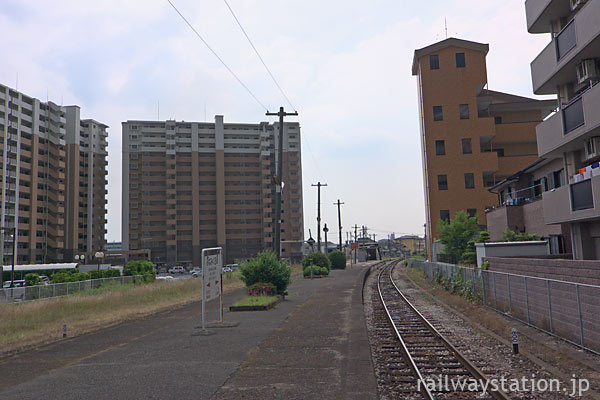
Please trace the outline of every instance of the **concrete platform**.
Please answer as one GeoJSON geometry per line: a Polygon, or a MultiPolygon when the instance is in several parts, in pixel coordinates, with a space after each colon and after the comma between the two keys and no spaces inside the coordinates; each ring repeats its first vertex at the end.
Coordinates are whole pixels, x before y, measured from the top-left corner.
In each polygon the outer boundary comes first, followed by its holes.
{"type": "MultiPolygon", "coordinates": [[[[274,309],[267,311],[225,313],[225,320],[240,323],[229,328],[215,329],[213,335],[199,335],[201,304],[197,303],[178,309],[62,341],[0,360],[0,399],[161,399],[256,398],[374,398],[378,397],[361,302],[361,287],[365,264],[351,270],[333,271],[330,278],[311,280],[295,277],[289,290],[290,295],[274,309]]],[[[236,291],[225,296],[226,307],[244,296],[244,291],[236,291]]],[[[207,304],[207,320],[217,317],[217,301],[207,304]]]]}

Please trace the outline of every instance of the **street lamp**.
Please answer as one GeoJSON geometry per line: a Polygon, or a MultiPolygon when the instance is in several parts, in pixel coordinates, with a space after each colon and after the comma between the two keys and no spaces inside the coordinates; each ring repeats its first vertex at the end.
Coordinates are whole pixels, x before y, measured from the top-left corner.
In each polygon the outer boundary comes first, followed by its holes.
{"type": "Polygon", "coordinates": [[[100,251],[99,251],[95,253],[95,256],[98,261],[98,272],[100,269],[100,259],[104,258],[104,253],[100,251]]]}
{"type": "Polygon", "coordinates": [[[85,263],[85,255],[81,254],[83,255],[75,255],[74,258],[77,264],[82,263],[82,264],[85,263]]]}

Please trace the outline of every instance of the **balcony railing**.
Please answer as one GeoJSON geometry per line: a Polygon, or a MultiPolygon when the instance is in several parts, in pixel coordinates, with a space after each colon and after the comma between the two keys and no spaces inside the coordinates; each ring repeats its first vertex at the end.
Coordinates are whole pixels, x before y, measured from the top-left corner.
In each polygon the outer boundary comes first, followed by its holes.
{"type": "Polygon", "coordinates": [[[572,49],[576,46],[577,42],[576,37],[576,29],[575,20],[573,20],[568,24],[566,25],[560,33],[556,36],[557,56],[558,61],[572,49]]]}
{"type": "Polygon", "coordinates": [[[567,134],[577,128],[585,124],[584,116],[583,97],[579,97],[578,99],[572,102],[563,109],[564,134],[567,134]]]}
{"type": "Polygon", "coordinates": [[[587,209],[594,207],[593,193],[592,188],[592,183],[591,179],[586,179],[586,180],[576,183],[570,185],[571,190],[572,206],[572,210],[575,211],[587,209]]]}

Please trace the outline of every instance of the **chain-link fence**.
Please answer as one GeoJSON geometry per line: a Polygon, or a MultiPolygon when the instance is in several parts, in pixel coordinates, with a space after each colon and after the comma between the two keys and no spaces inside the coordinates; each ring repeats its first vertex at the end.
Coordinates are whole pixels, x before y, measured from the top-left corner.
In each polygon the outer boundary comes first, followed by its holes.
{"type": "Polygon", "coordinates": [[[19,302],[43,299],[54,297],[65,296],[87,290],[96,289],[108,284],[127,284],[136,282],[136,280],[140,280],[144,277],[138,276],[119,276],[121,277],[104,278],[73,282],[60,283],[44,285],[19,287],[0,289],[0,303],[5,302],[19,302]]]}
{"type": "Polygon", "coordinates": [[[496,310],[510,317],[596,353],[600,354],[600,319],[596,317],[600,314],[600,286],[590,285],[543,278],[463,267],[451,264],[427,262],[420,260],[412,260],[411,266],[423,271],[430,281],[443,277],[446,281],[461,277],[462,282],[472,286],[473,292],[477,294],[483,304],[496,310]]]}

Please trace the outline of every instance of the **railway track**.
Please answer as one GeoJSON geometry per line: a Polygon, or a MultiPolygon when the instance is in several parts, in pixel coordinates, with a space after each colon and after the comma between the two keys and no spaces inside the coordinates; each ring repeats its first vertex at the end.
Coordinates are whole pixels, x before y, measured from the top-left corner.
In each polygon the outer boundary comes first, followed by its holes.
{"type": "Polygon", "coordinates": [[[496,399],[509,400],[508,396],[500,391],[484,390],[482,384],[489,381],[483,373],[460,353],[403,295],[393,281],[392,270],[399,261],[393,261],[384,265],[379,272],[377,279],[377,290],[373,291],[373,304],[379,303],[381,307],[375,307],[373,318],[377,351],[376,360],[378,364],[378,378],[380,387],[385,387],[381,394],[383,398],[426,399],[496,399]]]}

